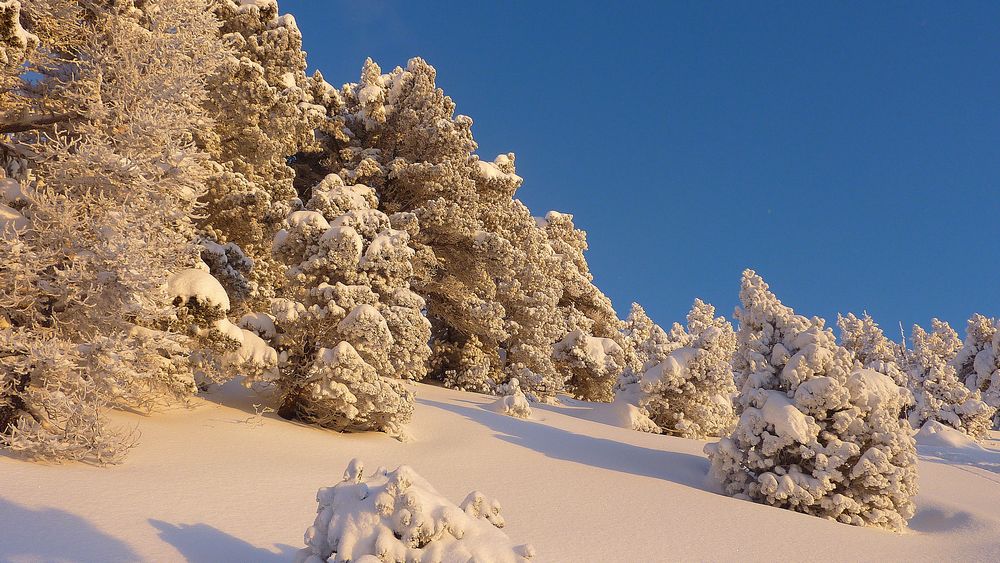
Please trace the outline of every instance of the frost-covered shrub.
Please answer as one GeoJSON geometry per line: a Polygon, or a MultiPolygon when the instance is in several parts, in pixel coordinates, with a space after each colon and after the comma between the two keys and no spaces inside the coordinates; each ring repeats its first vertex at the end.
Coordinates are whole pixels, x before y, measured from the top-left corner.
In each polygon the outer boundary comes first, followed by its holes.
{"type": "Polygon", "coordinates": [[[740,297],[738,342],[733,364],[740,392],[737,403],[740,419],[732,434],[705,448],[711,462],[711,474],[720,481],[726,494],[850,524],[901,530],[914,512],[913,498],[917,491],[915,445],[909,428],[897,415],[909,396],[886,375],[860,368],[849,351],[837,345],[833,334],[819,318],[807,319],[780,302],[760,277],[750,270],[744,272],[740,297]]]}
{"type": "MultiPolygon", "coordinates": [[[[17,177],[17,187],[5,182],[1,212],[5,228],[0,229],[0,357],[0,410],[4,411],[0,438],[10,448],[35,457],[106,462],[119,460],[129,442],[113,438],[99,413],[106,407],[141,409],[187,397],[193,389],[183,338],[169,327],[174,312],[164,291],[167,276],[196,264],[198,252],[192,219],[207,176],[205,155],[191,142],[210,122],[201,106],[206,78],[215,72],[223,47],[215,34],[215,22],[203,0],[159,0],[139,4],[22,2],[20,20],[31,29],[33,49],[10,51],[10,16],[18,3],[0,2],[0,53],[16,66],[21,87],[0,92],[0,107],[18,114],[16,127],[6,130],[0,162],[17,177]]],[[[11,77],[2,63],[1,81],[11,77]]],[[[16,25],[12,32],[26,39],[16,25]]]]}
{"type": "Polygon", "coordinates": [[[460,505],[455,505],[443,497],[425,480],[406,465],[389,472],[380,467],[366,480],[362,463],[357,459],[350,461],[342,482],[330,487],[320,489],[317,494],[317,517],[305,534],[306,548],[301,550],[294,560],[300,563],[317,563],[329,561],[363,561],[443,563],[465,563],[471,561],[498,563],[523,563],[535,556],[533,548],[527,545],[517,546],[500,530],[504,525],[500,504],[477,491],[471,492],[460,505]]]}
{"type": "Polygon", "coordinates": [[[424,301],[409,289],[414,251],[409,245],[409,232],[392,228],[389,217],[370,206],[377,201],[371,188],[361,185],[348,186],[336,175],[328,175],[314,190],[306,209],[290,213],[274,240],[272,251],[276,259],[287,267],[286,297],[273,300],[271,314],[275,327],[274,343],[289,359],[278,384],[283,398],[279,414],[289,418],[297,418],[341,431],[377,430],[400,436],[412,413],[413,398],[401,379],[420,379],[426,374],[429,351],[430,325],[422,313],[424,301]]]}
{"type": "Polygon", "coordinates": [[[276,350],[254,332],[242,328],[232,323],[226,316],[230,309],[230,299],[222,284],[206,270],[194,268],[179,272],[168,279],[167,292],[176,308],[176,317],[172,324],[177,331],[188,335],[191,341],[188,345],[191,350],[190,361],[200,384],[220,383],[242,374],[245,386],[262,381],[274,381],[278,374],[278,355],[276,350]]]}
{"type": "MultiPolygon", "coordinates": [[[[982,400],[994,409],[1000,409],[1000,329],[1000,320],[988,318],[976,313],[968,322],[964,343],[957,356],[952,362],[956,369],[959,380],[964,382],[969,388],[982,394],[982,400]]],[[[998,410],[993,421],[994,428],[1000,428],[1000,410],[998,410]]]]}
{"type": "Polygon", "coordinates": [[[572,374],[567,382],[567,390],[576,397],[584,400],[604,402],[611,402],[614,398],[614,386],[624,367],[625,357],[622,349],[613,339],[590,336],[580,330],[574,330],[553,346],[553,356],[558,366],[572,374]]]}
{"type": "Polygon", "coordinates": [[[736,338],[730,323],[722,317],[714,317],[715,308],[697,298],[687,318],[688,326],[683,341],[688,344],[669,353],[664,360],[647,369],[639,385],[644,395],[639,403],[656,425],[665,432],[689,438],[704,438],[708,436],[717,436],[731,428],[735,421],[732,402],[736,389],[734,384],[731,363],[736,344],[736,338]]]}
{"type": "Polygon", "coordinates": [[[960,381],[953,362],[957,357],[961,343],[955,331],[945,322],[933,318],[931,333],[916,325],[912,329],[912,349],[908,355],[908,370],[915,402],[907,417],[914,428],[920,428],[928,420],[934,420],[948,425],[969,435],[978,440],[985,437],[991,426],[996,409],[984,402],[978,389],[974,391],[960,381]]]}
{"type": "Polygon", "coordinates": [[[518,378],[512,378],[505,384],[498,387],[497,392],[500,397],[493,405],[494,410],[512,417],[525,419],[530,417],[532,411],[529,403],[525,395],[521,390],[518,378]]]}
{"type": "Polygon", "coordinates": [[[908,376],[899,364],[902,357],[902,351],[899,345],[888,339],[873,318],[866,313],[860,319],[850,312],[846,317],[838,315],[837,324],[841,331],[841,345],[853,353],[863,367],[877,371],[891,377],[896,384],[902,387],[908,387],[908,376]]]}

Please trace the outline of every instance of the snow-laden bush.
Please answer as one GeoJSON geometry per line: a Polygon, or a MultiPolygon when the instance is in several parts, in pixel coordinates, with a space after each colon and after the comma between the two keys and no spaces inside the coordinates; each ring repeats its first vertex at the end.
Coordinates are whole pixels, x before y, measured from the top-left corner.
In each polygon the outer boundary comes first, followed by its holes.
{"type": "Polygon", "coordinates": [[[533,557],[534,549],[527,545],[517,546],[500,530],[504,525],[500,504],[477,491],[470,493],[460,505],[452,504],[407,465],[390,472],[380,467],[366,480],[362,463],[356,459],[350,462],[341,482],[331,487],[320,489],[317,494],[317,517],[305,534],[306,548],[300,551],[294,561],[301,563],[318,563],[328,561],[362,561],[442,563],[466,563],[472,561],[499,563],[525,562],[533,557]]]}
{"type": "MultiPolygon", "coordinates": [[[[1000,329],[1000,320],[976,314],[968,321],[965,340],[961,349],[952,363],[956,369],[959,380],[964,382],[971,389],[980,392],[985,403],[995,409],[1000,409],[1000,329]]],[[[998,410],[993,421],[994,428],[1000,429],[1000,410],[998,410]]]]}
{"type": "Polygon", "coordinates": [[[688,326],[682,342],[684,346],[670,352],[664,360],[648,369],[639,384],[644,395],[639,404],[664,432],[690,438],[701,438],[720,435],[731,428],[735,421],[732,399],[736,392],[731,366],[732,356],[736,346],[736,338],[730,323],[722,317],[715,317],[715,308],[697,298],[687,318],[688,326]]]}
{"type": "Polygon", "coordinates": [[[581,330],[574,330],[553,346],[553,357],[559,367],[572,374],[566,384],[568,390],[573,396],[588,401],[611,402],[614,398],[614,386],[624,367],[625,360],[624,351],[613,339],[590,336],[581,330]]]}
{"type": "Polygon", "coordinates": [[[389,217],[370,206],[377,202],[373,190],[360,184],[348,186],[334,173],[314,187],[307,209],[291,212],[275,237],[272,250],[277,260],[287,266],[286,298],[272,300],[271,317],[275,327],[274,343],[289,359],[278,384],[283,399],[279,414],[343,431],[378,430],[402,437],[404,425],[412,415],[413,395],[403,386],[402,379],[421,379],[426,373],[429,350],[430,325],[422,313],[426,303],[409,289],[414,253],[409,244],[409,232],[393,228],[389,217]],[[323,213],[340,213],[330,217],[323,213]]]}
{"type": "Polygon", "coordinates": [[[527,398],[521,389],[518,378],[512,378],[505,384],[498,386],[497,393],[500,397],[492,406],[494,410],[512,417],[526,419],[530,417],[532,412],[527,398]]]}
{"type": "Polygon", "coordinates": [[[908,355],[908,370],[915,402],[907,417],[914,428],[921,428],[927,420],[934,420],[946,424],[979,440],[986,436],[991,426],[996,409],[983,401],[978,390],[973,391],[960,381],[954,365],[961,343],[955,331],[945,322],[933,318],[931,333],[916,325],[912,328],[912,349],[908,355]]]}
{"type": "Polygon", "coordinates": [[[711,472],[727,494],[850,524],[901,530],[914,512],[913,498],[917,491],[915,445],[909,428],[897,415],[909,396],[886,375],[860,368],[849,351],[837,345],[833,334],[819,318],[807,319],[780,302],[760,277],[750,270],[744,272],[740,296],[738,344],[733,363],[740,392],[737,403],[740,419],[732,434],[705,448],[711,462],[711,472]]]}
{"type": "Polygon", "coordinates": [[[172,324],[180,332],[189,335],[190,363],[200,384],[221,383],[242,374],[245,386],[262,381],[273,382],[278,376],[278,355],[276,350],[270,346],[257,334],[233,324],[227,317],[230,307],[230,299],[222,284],[206,270],[192,268],[174,274],[167,280],[167,292],[176,308],[176,318],[172,324]]]}
{"type": "Polygon", "coordinates": [[[837,324],[841,331],[841,345],[855,354],[856,359],[866,368],[882,373],[892,378],[895,383],[902,387],[908,387],[908,376],[899,364],[902,357],[902,351],[900,346],[887,338],[882,330],[870,315],[865,312],[861,319],[850,312],[846,317],[838,315],[837,324]]]}

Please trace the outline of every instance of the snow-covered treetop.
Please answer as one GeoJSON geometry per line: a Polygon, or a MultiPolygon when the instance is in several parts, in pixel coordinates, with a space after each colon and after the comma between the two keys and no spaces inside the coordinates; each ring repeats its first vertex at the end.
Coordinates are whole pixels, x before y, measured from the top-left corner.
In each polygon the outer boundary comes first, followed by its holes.
{"type": "Polygon", "coordinates": [[[229,297],[220,282],[207,271],[199,269],[189,269],[177,273],[168,278],[167,285],[168,295],[174,300],[178,300],[182,303],[186,303],[192,299],[203,305],[219,307],[223,311],[228,311],[230,307],[229,297]]]}

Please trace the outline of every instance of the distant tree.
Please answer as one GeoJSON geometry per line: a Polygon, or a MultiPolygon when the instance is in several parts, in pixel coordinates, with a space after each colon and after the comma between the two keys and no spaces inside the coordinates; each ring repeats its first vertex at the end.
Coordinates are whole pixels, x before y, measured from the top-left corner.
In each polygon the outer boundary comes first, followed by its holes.
{"type": "Polygon", "coordinates": [[[983,402],[979,390],[972,391],[960,381],[953,362],[957,357],[961,344],[956,332],[944,321],[933,319],[931,333],[914,324],[912,331],[912,349],[908,356],[907,365],[915,402],[909,413],[909,421],[917,429],[928,420],[934,420],[948,425],[969,435],[978,440],[986,436],[996,409],[983,402]]]}
{"type": "Polygon", "coordinates": [[[733,409],[733,397],[736,393],[731,364],[736,344],[736,338],[731,325],[724,317],[715,317],[715,308],[697,298],[687,318],[688,326],[682,346],[668,353],[666,357],[646,370],[640,384],[644,396],[640,402],[651,418],[664,432],[697,439],[719,435],[732,427],[736,421],[733,409]]]}
{"type": "MultiPolygon", "coordinates": [[[[986,317],[980,314],[976,314],[968,321],[964,343],[952,363],[957,371],[958,378],[974,391],[980,391],[983,400],[992,408],[1000,409],[1000,329],[1000,320],[986,317]]],[[[1000,428],[1000,410],[994,415],[993,428],[1000,428]]]]}
{"type": "Polygon", "coordinates": [[[838,315],[837,324],[841,331],[841,345],[854,353],[857,359],[864,367],[884,374],[892,378],[895,383],[902,387],[908,387],[908,379],[906,374],[899,364],[903,353],[901,347],[887,338],[881,329],[871,316],[866,313],[862,318],[856,317],[853,313],[849,313],[846,317],[838,315]]]}

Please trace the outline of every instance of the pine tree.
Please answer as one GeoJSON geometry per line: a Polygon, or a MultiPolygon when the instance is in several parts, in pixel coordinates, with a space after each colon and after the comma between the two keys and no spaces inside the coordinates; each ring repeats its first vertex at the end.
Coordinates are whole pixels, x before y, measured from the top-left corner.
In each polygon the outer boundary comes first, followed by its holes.
{"type": "MultiPolygon", "coordinates": [[[[964,382],[970,389],[981,392],[984,403],[995,409],[1000,409],[1000,330],[1000,320],[989,318],[976,313],[968,322],[963,346],[952,363],[956,369],[959,380],[964,382]]],[[[993,428],[1000,428],[1000,410],[994,415],[993,428]]]]}
{"type": "Polygon", "coordinates": [[[411,243],[416,251],[414,289],[426,300],[428,317],[432,323],[432,373],[451,387],[479,391],[495,391],[497,385],[516,376],[528,395],[541,400],[551,400],[572,375],[552,357],[552,344],[576,329],[594,337],[611,338],[621,346],[618,320],[607,297],[594,288],[582,254],[586,247],[584,234],[573,227],[571,217],[553,215],[552,227],[531,228],[535,220],[514,196],[523,181],[516,173],[514,154],[501,155],[489,163],[475,155],[476,144],[471,133],[472,119],[455,114],[455,103],[435,86],[436,71],[419,57],[385,75],[371,59],[365,63],[359,83],[345,85],[341,91],[313,95],[324,100],[328,117],[317,132],[323,150],[300,154],[295,165],[302,178],[335,172],[349,184],[366,184],[376,191],[383,213],[411,213],[421,226],[411,243]],[[572,291],[566,289],[565,279],[575,285],[572,291]]]}
{"type": "Polygon", "coordinates": [[[273,242],[274,257],[288,268],[287,297],[272,300],[272,312],[276,327],[275,344],[287,355],[288,363],[277,384],[283,400],[279,413],[287,418],[296,418],[342,431],[377,430],[400,436],[413,411],[413,397],[400,378],[421,379],[426,372],[429,355],[430,324],[421,313],[425,302],[408,288],[413,272],[414,251],[410,246],[410,232],[417,233],[418,225],[400,216],[396,225],[410,230],[393,229],[392,219],[376,209],[377,199],[371,189],[362,185],[347,186],[339,176],[330,175],[314,188],[305,210],[291,212],[273,242]]]}
{"type": "Polygon", "coordinates": [[[748,269],[743,276],[740,298],[743,305],[736,312],[740,324],[733,366],[740,392],[736,405],[741,419],[731,435],[705,448],[711,462],[711,471],[728,494],[850,524],[901,530],[914,512],[913,496],[917,493],[915,444],[908,428],[897,416],[906,394],[885,375],[859,367],[848,350],[836,345],[834,335],[819,318],[807,319],[781,303],[757,274],[748,269]]]}
{"type": "Polygon", "coordinates": [[[638,382],[646,371],[666,359],[669,353],[685,344],[679,335],[684,333],[683,327],[676,325],[678,330],[673,338],[651,319],[639,303],[633,303],[629,314],[624,323],[622,333],[625,344],[626,368],[622,376],[621,385],[630,385],[638,382]]]}
{"type": "Polygon", "coordinates": [[[234,307],[241,311],[266,305],[267,299],[276,295],[284,281],[282,267],[274,262],[270,253],[270,241],[284,219],[296,204],[295,173],[286,160],[314,144],[313,131],[325,115],[326,109],[315,102],[313,94],[321,77],[307,77],[301,34],[292,15],[279,15],[277,2],[249,2],[233,0],[211,0],[211,10],[221,23],[217,33],[228,49],[217,71],[209,78],[204,106],[215,118],[214,127],[197,135],[198,144],[212,156],[211,173],[206,180],[207,191],[201,199],[205,209],[198,224],[205,238],[203,257],[234,298],[234,307]],[[244,254],[237,276],[227,266],[233,262],[220,263],[214,250],[219,244],[231,247],[227,254],[244,254]]]}
{"type": "Polygon", "coordinates": [[[944,321],[932,318],[932,331],[928,332],[915,324],[912,330],[912,350],[908,356],[907,365],[913,393],[915,397],[915,405],[910,409],[908,417],[913,428],[919,428],[928,420],[934,420],[948,425],[978,440],[986,436],[996,409],[983,402],[979,390],[972,391],[960,381],[953,362],[957,357],[961,344],[956,332],[944,321]]]}
{"type": "Polygon", "coordinates": [[[882,330],[870,315],[866,314],[860,319],[850,312],[846,317],[838,315],[837,324],[841,331],[841,345],[854,353],[858,361],[866,368],[874,370],[891,377],[896,384],[902,387],[908,387],[908,377],[899,364],[902,354],[900,347],[885,336],[882,330]]]}
{"type": "Polygon", "coordinates": [[[687,318],[686,345],[670,352],[662,362],[654,364],[644,372],[640,386],[644,394],[639,404],[663,431],[684,437],[701,439],[710,436],[718,436],[732,427],[735,422],[732,401],[735,391],[731,363],[736,344],[736,338],[731,325],[724,317],[715,317],[715,308],[697,298],[687,318]]]}

